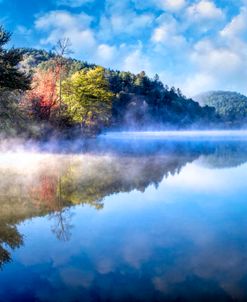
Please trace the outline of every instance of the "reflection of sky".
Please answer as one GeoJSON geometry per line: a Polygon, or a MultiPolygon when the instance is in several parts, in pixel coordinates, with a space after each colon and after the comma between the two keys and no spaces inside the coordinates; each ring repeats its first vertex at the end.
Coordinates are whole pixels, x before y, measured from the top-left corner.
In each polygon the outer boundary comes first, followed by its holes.
{"type": "Polygon", "coordinates": [[[104,201],[104,210],[98,211],[87,206],[79,206],[71,208],[73,225],[71,239],[67,242],[58,241],[50,230],[53,221],[45,217],[32,219],[19,225],[19,230],[24,236],[25,245],[13,253],[13,263],[6,265],[0,276],[0,300],[11,287],[13,297],[22,295],[26,297],[34,292],[36,297],[47,300],[61,299],[70,300],[83,295],[89,299],[92,295],[115,298],[125,294],[149,301],[155,294],[158,300],[164,295],[169,298],[178,295],[196,295],[196,286],[198,291],[211,292],[225,298],[242,298],[247,297],[245,290],[247,266],[247,205],[246,201],[247,193],[246,181],[247,177],[247,163],[236,168],[222,169],[212,169],[199,165],[199,161],[185,166],[180,174],[170,175],[162,181],[157,189],[151,185],[143,193],[136,191],[109,196],[104,201]],[[183,289],[191,287],[190,292],[183,289]],[[15,284],[14,291],[10,284],[15,284]]]}

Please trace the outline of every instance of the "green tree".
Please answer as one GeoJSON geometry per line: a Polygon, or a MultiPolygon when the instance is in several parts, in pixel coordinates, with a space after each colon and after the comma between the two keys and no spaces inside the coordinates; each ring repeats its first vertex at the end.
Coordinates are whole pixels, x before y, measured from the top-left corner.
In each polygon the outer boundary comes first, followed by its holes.
{"type": "Polygon", "coordinates": [[[89,70],[88,69],[84,69],[74,74],[62,84],[62,89],[63,93],[62,97],[63,101],[67,106],[67,110],[74,123],[80,124],[82,128],[95,132],[97,132],[103,127],[109,125],[111,118],[113,93],[110,90],[109,83],[105,75],[105,69],[101,67],[97,67],[89,70]]]}
{"type": "Polygon", "coordinates": [[[4,88],[12,90],[18,89],[25,90],[29,88],[30,80],[28,76],[24,73],[19,70],[18,65],[22,59],[22,52],[17,49],[13,49],[7,50],[3,47],[10,41],[11,34],[7,32],[0,25],[0,89],[4,88]]]}
{"type": "Polygon", "coordinates": [[[23,121],[23,117],[21,112],[19,109],[19,103],[21,96],[21,92],[29,88],[30,82],[30,78],[24,73],[20,71],[19,66],[22,59],[22,53],[20,50],[14,49],[7,50],[3,47],[10,41],[11,34],[7,32],[0,25],[0,130],[5,132],[7,134],[15,134],[17,129],[20,131],[25,128],[23,121]]]}

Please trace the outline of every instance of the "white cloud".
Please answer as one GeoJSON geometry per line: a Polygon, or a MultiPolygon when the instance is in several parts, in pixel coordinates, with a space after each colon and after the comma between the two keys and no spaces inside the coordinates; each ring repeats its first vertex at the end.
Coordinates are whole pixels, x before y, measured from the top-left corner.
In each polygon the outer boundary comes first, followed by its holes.
{"type": "Polygon", "coordinates": [[[91,3],[95,0],[56,0],[56,4],[59,6],[77,7],[84,6],[82,5],[89,3],[91,3]]]}
{"type": "Polygon", "coordinates": [[[151,14],[143,14],[139,15],[132,11],[126,11],[121,14],[119,13],[114,13],[109,16],[105,15],[101,17],[100,25],[100,29],[99,36],[104,39],[110,39],[114,36],[124,34],[130,37],[137,36],[138,34],[142,34],[144,30],[151,27],[152,23],[154,20],[154,16],[151,14]]]}
{"type": "Polygon", "coordinates": [[[142,49],[142,45],[138,45],[138,46],[129,53],[128,53],[124,59],[123,64],[122,63],[123,70],[130,71],[136,73],[138,73],[144,70],[145,71],[150,74],[151,72],[152,74],[152,69],[150,61],[147,56],[144,55],[142,49]]]}
{"type": "Polygon", "coordinates": [[[35,27],[38,29],[48,30],[56,27],[57,28],[59,27],[64,29],[71,28],[84,28],[89,26],[92,20],[93,19],[89,16],[83,13],[77,14],[73,14],[67,11],[58,10],[56,11],[51,11],[43,15],[38,17],[35,22],[35,27]]]}
{"type": "Polygon", "coordinates": [[[137,42],[136,44],[120,44],[119,46],[113,45],[109,45],[104,43],[98,45],[94,53],[91,53],[91,57],[95,63],[106,67],[118,70],[128,71],[138,73],[143,70],[147,72],[148,74],[152,75],[154,74],[150,58],[144,53],[144,49],[141,43],[137,42]]]}
{"type": "Polygon", "coordinates": [[[209,40],[209,38],[196,43],[190,53],[189,64],[194,67],[192,72],[186,75],[186,79],[181,85],[185,93],[192,96],[202,91],[212,90],[216,89],[221,90],[235,90],[246,93],[246,90],[247,64],[247,55],[242,49],[246,49],[247,45],[240,47],[233,45],[226,40],[224,45],[216,39],[209,40]]]}
{"type": "MultiPolygon", "coordinates": [[[[138,42],[133,42],[133,44],[122,44],[118,45],[114,40],[111,45],[105,42],[107,33],[101,30],[100,34],[93,30],[91,26],[92,18],[84,13],[78,14],[73,14],[67,11],[57,10],[40,16],[36,19],[35,26],[36,30],[43,31],[46,35],[40,42],[44,45],[48,45],[52,46],[56,44],[57,40],[64,37],[70,38],[74,57],[93,62],[108,67],[119,69],[124,69],[132,71],[137,71],[150,68],[149,67],[148,59],[142,54],[142,48],[138,42]]],[[[128,19],[121,15],[112,15],[106,22],[110,22],[109,33],[111,40],[114,35],[124,34],[130,36],[141,30],[152,21],[152,16],[148,14],[144,14],[140,16],[131,11],[131,15],[134,21],[130,23],[128,19]]]]}
{"type": "Polygon", "coordinates": [[[149,14],[138,15],[134,13],[130,14],[127,19],[127,16],[119,15],[115,15],[111,16],[110,21],[112,28],[113,32],[118,34],[119,33],[126,33],[131,34],[136,32],[147,27],[151,24],[153,20],[153,15],[149,14]],[[130,23],[129,19],[130,17],[131,21],[130,23]]]}
{"type": "Polygon", "coordinates": [[[247,17],[247,8],[245,7],[244,6],[241,10],[240,14],[236,16],[231,20],[229,24],[228,23],[220,33],[222,37],[229,38],[233,38],[241,36],[247,33],[247,21],[246,23],[247,17]]]}
{"type": "Polygon", "coordinates": [[[218,84],[219,84],[217,80],[214,77],[214,76],[205,72],[200,72],[198,73],[194,73],[189,76],[188,75],[184,81],[180,83],[180,86],[182,90],[188,97],[192,97],[202,92],[210,90],[214,90],[219,88],[218,84]]]}
{"type": "Polygon", "coordinates": [[[126,11],[130,9],[130,2],[132,1],[126,0],[122,1],[110,0],[105,0],[105,12],[109,13],[110,14],[119,13],[124,13],[124,11],[126,11]]]}
{"type": "Polygon", "coordinates": [[[170,15],[166,14],[163,14],[159,19],[159,26],[154,29],[151,39],[153,43],[163,44],[167,47],[171,47],[176,48],[181,47],[181,46],[186,44],[186,40],[184,36],[182,34],[178,23],[176,19],[170,15]]]}
{"type": "Polygon", "coordinates": [[[115,46],[110,46],[106,44],[100,44],[97,49],[96,55],[98,60],[102,63],[106,63],[104,64],[114,61],[112,60],[116,60],[117,52],[117,50],[115,46]]]}
{"type": "Polygon", "coordinates": [[[198,2],[193,4],[187,8],[187,12],[188,16],[194,20],[211,19],[222,19],[224,16],[224,14],[222,10],[216,6],[214,2],[209,0],[202,0],[198,2]]]}
{"type": "Polygon", "coordinates": [[[155,42],[164,42],[168,39],[169,39],[170,35],[169,37],[169,28],[166,26],[160,26],[155,29],[153,34],[152,39],[155,42]]]}
{"type": "Polygon", "coordinates": [[[156,28],[155,28],[153,33],[152,40],[155,42],[167,42],[173,35],[177,35],[178,30],[178,26],[177,22],[173,16],[165,14],[159,18],[160,22],[159,21],[160,25],[156,28]],[[161,20],[162,18],[162,22],[161,20]]]}
{"type": "Polygon", "coordinates": [[[152,8],[153,9],[155,8],[161,10],[173,12],[177,12],[186,6],[186,0],[144,0],[146,1],[140,0],[133,0],[134,3],[137,8],[140,9],[152,8]]]}
{"type": "Polygon", "coordinates": [[[151,12],[137,12],[134,8],[130,0],[121,1],[111,0],[106,0],[105,9],[100,18],[99,29],[98,37],[104,41],[111,40],[114,38],[122,38],[128,41],[128,38],[141,36],[141,37],[151,29],[154,21],[155,21],[155,15],[151,12]]]}
{"type": "Polygon", "coordinates": [[[173,11],[177,11],[183,8],[186,4],[185,0],[159,0],[157,4],[159,5],[157,6],[159,6],[165,10],[173,11]]]}
{"type": "Polygon", "coordinates": [[[192,61],[200,68],[214,74],[220,73],[220,74],[224,75],[232,74],[236,72],[237,73],[242,66],[242,61],[238,54],[231,49],[226,48],[222,47],[216,47],[211,40],[203,40],[199,42],[194,46],[194,51],[192,52],[191,57],[192,61]]]}
{"type": "Polygon", "coordinates": [[[92,21],[91,17],[83,13],[79,14],[74,14],[64,11],[52,11],[42,16],[39,16],[36,21],[35,24],[36,29],[41,30],[47,32],[47,37],[41,40],[41,44],[46,45],[54,45],[59,38],[68,37],[71,41],[72,45],[72,49],[76,55],[81,54],[85,55],[91,52],[91,50],[95,47],[96,41],[95,42],[94,32],[90,29],[90,25],[92,21]]]}

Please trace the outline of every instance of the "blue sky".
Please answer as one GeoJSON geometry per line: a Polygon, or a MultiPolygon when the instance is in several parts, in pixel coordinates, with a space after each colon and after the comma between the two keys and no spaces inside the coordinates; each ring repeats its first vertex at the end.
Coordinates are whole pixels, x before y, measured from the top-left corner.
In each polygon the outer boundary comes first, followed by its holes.
{"type": "Polygon", "coordinates": [[[137,72],[144,70],[152,77],[157,72],[166,85],[180,87],[186,95],[192,96],[200,92],[214,89],[235,90],[247,94],[247,0],[83,0],[45,0],[41,1],[29,0],[0,0],[0,24],[4,25],[6,29],[13,32],[12,43],[16,48],[20,46],[51,49],[58,39],[64,37],[70,37],[74,57],[115,69],[137,72]]]}

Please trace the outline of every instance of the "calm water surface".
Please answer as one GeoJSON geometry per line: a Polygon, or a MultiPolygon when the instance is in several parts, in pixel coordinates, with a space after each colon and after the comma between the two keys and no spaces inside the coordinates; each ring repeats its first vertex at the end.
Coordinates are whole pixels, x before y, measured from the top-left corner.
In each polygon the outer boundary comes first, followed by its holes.
{"type": "Polygon", "coordinates": [[[155,137],[150,136],[144,139],[140,137],[119,139],[115,136],[102,138],[90,143],[81,145],[61,145],[62,154],[55,147],[52,152],[45,148],[39,152],[31,152],[24,149],[13,152],[2,152],[0,156],[0,301],[188,301],[247,301],[247,141],[244,137],[201,137],[190,139],[155,137]]]}

